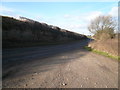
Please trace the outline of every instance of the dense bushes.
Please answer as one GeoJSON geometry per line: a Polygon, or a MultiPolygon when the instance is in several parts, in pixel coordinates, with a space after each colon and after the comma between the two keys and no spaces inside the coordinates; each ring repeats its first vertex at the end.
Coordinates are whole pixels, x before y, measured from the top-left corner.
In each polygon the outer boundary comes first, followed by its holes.
{"type": "Polygon", "coordinates": [[[3,39],[2,37],[3,41],[3,43],[6,42],[48,42],[59,41],[57,42],[62,41],[77,40],[78,40],[86,38],[86,36],[84,35],[79,34],[65,30],[55,26],[44,24],[46,23],[41,23],[34,21],[33,22],[23,21],[17,20],[13,18],[2,16],[2,31],[3,37],[2,35],[3,39]]]}
{"type": "Polygon", "coordinates": [[[104,30],[99,30],[94,34],[94,38],[98,40],[102,40],[111,39],[115,37],[115,35],[114,30],[109,28],[105,28],[104,30]]]}

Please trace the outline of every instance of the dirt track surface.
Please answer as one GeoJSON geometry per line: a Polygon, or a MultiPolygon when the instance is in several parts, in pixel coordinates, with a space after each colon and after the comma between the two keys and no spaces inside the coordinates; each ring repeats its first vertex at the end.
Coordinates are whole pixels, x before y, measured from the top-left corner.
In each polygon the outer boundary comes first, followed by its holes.
{"type": "Polygon", "coordinates": [[[87,45],[89,40],[85,40],[85,41],[68,44],[52,46],[33,47],[25,48],[19,49],[21,48],[15,49],[9,49],[3,50],[3,87],[13,88],[117,88],[118,86],[118,62],[109,58],[93,53],[88,51],[83,48],[86,44],[87,45]]]}

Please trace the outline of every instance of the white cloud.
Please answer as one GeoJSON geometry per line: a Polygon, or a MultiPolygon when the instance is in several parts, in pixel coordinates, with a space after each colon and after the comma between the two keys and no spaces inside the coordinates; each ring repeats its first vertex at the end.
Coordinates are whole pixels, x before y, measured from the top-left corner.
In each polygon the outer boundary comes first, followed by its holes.
{"type": "Polygon", "coordinates": [[[90,21],[91,20],[97,17],[98,16],[102,15],[103,13],[100,11],[93,11],[91,12],[85,13],[81,13],[77,15],[73,15],[65,14],[64,17],[65,19],[78,20],[82,19],[90,21]]]}
{"type": "Polygon", "coordinates": [[[87,29],[88,25],[92,19],[96,18],[98,16],[104,14],[100,11],[91,11],[93,12],[83,13],[79,13],[75,15],[73,14],[66,14],[63,16],[64,20],[62,23],[59,23],[59,26],[63,28],[68,29],[68,30],[80,33],[84,34],[82,33],[86,34],[90,34],[88,30],[87,29]]]}
{"type": "Polygon", "coordinates": [[[118,15],[118,7],[113,7],[109,13],[111,15],[114,17],[117,17],[118,15]]]}
{"type": "Polygon", "coordinates": [[[101,11],[95,11],[88,13],[86,17],[85,17],[87,21],[90,21],[103,14],[101,11]]]}
{"type": "Polygon", "coordinates": [[[97,17],[101,15],[112,15],[113,17],[117,17],[118,15],[118,7],[112,7],[111,10],[106,13],[105,13],[101,11],[95,11],[84,13],[79,13],[78,15],[76,14],[77,15],[72,14],[68,14],[64,15],[64,20],[65,18],[64,22],[65,21],[63,25],[63,22],[60,26],[72,31],[80,33],[84,33],[85,35],[85,33],[90,34],[87,28],[91,20],[93,20],[97,17]]]}
{"type": "Polygon", "coordinates": [[[0,14],[4,16],[8,16],[18,18],[18,16],[19,15],[15,14],[15,10],[11,8],[9,8],[5,6],[2,6],[1,4],[0,9],[0,14]]]}
{"type": "Polygon", "coordinates": [[[64,18],[70,18],[71,16],[72,15],[66,14],[65,13],[64,18]]]}
{"type": "Polygon", "coordinates": [[[10,7],[8,7],[1,5],[0,8],[0,14],[4,16],[15,17],[13,18],[19,19],[19,16],[24,16],[21,14],[28,13],[22,10],[14,9],[10,7]]]}
{"type": "Polygon", "coordinates": [[[34,20],[42,22],[40,21],[44,21],[43,17],[39,15],[38,15],[34,17],[34,20]]]}
{"type": "Polygon", "coordinates": [[[3,12],[1,13],[6,12],[14,12],[14,9],[3,6],[0,7],[0,12],[3,12]]]}

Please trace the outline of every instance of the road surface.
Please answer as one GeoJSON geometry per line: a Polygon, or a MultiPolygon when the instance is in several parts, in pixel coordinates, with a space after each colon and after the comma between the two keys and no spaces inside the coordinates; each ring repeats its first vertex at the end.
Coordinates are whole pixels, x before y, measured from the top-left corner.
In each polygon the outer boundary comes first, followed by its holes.
{"type": "Polygon", "coordinates": [[[78,42],[61,45],[48,46],[34,47],[25,48],[9,49],[4,49],[3,52],[3,87],[12,88],[117,88],[118,86],[118,62],[109,58],[93,53],[84,49],[83,47],[88,44],[89,40],[86,40],[78,42]]]}

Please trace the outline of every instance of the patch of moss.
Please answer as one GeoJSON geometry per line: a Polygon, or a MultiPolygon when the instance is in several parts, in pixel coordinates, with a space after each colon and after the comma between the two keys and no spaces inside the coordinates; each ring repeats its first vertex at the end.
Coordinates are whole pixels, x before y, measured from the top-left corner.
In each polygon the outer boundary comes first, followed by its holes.
{"type": "Polygon", "coordinates": [[[87,51],[92,51],[92,48],[91,48],[87,46],[85,46],[85,49],[89,50],[87,51]]]}

